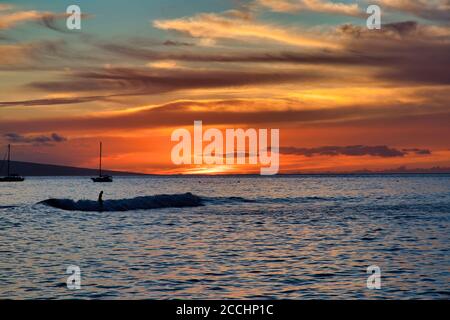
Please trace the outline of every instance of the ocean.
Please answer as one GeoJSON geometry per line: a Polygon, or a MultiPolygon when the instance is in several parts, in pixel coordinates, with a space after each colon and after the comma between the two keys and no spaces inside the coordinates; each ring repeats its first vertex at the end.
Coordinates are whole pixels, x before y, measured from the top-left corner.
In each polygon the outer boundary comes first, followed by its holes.
{"type": "Polygon", "coordinates": [[[450,299],[450,175],[407,175],[331,176],[316,176],[144,177],[116,177],[112,184],[94,184],[86,177],[32,177],[21,183],[0,183],[0,298],[19,299],[346,299],[450,299]],[[203,206],[95,212],[68,211],[37,203],[50,198],[96,200],[102,189],[105,201],[163,194],[191,193],[201,199],[203,206]],[[68,290],[66,268],[71,265],[80,267],[80,290],[68,290]],[[368,267],[374,265],[380,268],[381,289],[367,289],[368,267]]]}

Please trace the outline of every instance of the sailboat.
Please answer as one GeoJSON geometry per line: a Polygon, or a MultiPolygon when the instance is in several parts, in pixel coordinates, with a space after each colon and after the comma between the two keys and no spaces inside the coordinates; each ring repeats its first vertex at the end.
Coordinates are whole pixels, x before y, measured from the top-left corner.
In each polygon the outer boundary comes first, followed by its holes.
{"type": "Polygon", "coordinates": [[[21,182],[25,180],[25,178],[20,176],[17,174],[11,174],[10,171],[10,166],[11,150],[11,146],[9,143],[8,147],[7,160],[7,176],[5,177],[0,177],[0,182],[21,182]]]}
{"type": "Polygon", "coordinates": [[[100,149],[99,168],[99,175],[100,176],[91,178],[93,182],[113,182],[113,180],[112,176],[106,175],[102,175],[102,142],[100,142],[100,149]]]}

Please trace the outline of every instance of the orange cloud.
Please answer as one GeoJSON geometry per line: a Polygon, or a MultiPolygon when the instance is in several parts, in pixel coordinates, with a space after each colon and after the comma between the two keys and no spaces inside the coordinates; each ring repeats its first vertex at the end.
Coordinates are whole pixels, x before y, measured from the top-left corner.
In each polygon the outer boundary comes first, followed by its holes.
{"type": "MultiPolygon", "coordinates": [[[[446,24],[421,23],[410,21],[385,24],[381,30],[369,31],[364,26],[352,25],[307,29],[284,26],[284,15],[270,14],[271,22],[263,20],[266,16],[258,14],[267,9],[284,13],[304,11],[353,16],[361,14],[357,4],[344,0],[263,0],[251,0],[239,9],[218,13],[201,13],[188,17],[155,20],[153,24],[156,28],[187,34],[195,40],[186,41],[185,37],[166,39],[137,38],[130,34],[113,42],[99,35],[74,35],[78,41],[70,41],[53,33],[54,38],[24,40],[20,36],[0,45],[0,72],[8,77],[0,85],[0,135],[3,142],[14,141],[18,144],[17,159],[95,167],[97,163],[97,142],[101,139],[105,144],[105,162],[110,169],[160,173],[258,173],[260,169],[247,166],[202,166],[174,167],[170,160],[170,132],[175,128],[192,126],[194,120],[203,120],[205,125],[222,129],[226,127],[281,128],[281,146],[292,146],[289,154],[281,154],[281,172],[291,172],[391,168],[405,165],[419,167],[449,164],[448,142],[450,117],[448,92],[450,77],[445,66],[449,65],[450,30],[446,24]],[[53,146],[33,147],[30,142],[48,138],[53,131],[70,138],[53,146]]],[[[7,39],[5,30],[27,22],[62,31],[58,24],[62,15],[52,15],[37,11],[18,11],[7,5],[0,5],[0,39],[7,39]]],[[[398,1],[387,1],[400,11],[440,20],[446,13],[438,13],[445,1],[398,1]],[[423,4],[426,14],[418,13],[412,5],[423,4]]]]}
{"type": "Polygon", "coordinates": [[[9,10],[13,8],[13,6],[9,4],[0,4],[0,11],[4,11],[9,10]]]}
{"type": "Polygon", "coordinates": [[[153,25],[157,28],[167,30],[173,30],[189,34],[191,37],[206,39],[230,39],[246,41],[251,40],[267,40],[295,46],[310,47],[335,48],[338,46],[329,40],[322,39],[312,36],[301,36],[298,34],[306,34],[305,30],[291,30],[271,24],[259,22],[249,19],[238,17],[234,14],[232,15],[226,14],[203,13],[192,17],[167,20],[154,20],[153,25]]]}
{"type": "Polygon", "coordinates": [[[41,19],[50,13],[45,13],[36,11],[32,10],[34,11],[22,11],[5,14],[0,14],[0,29],[8,29],[20,23],[26,22],[29,21],[36,21],[41,19]]]}
{"type": "Polygon", "coordinates": [[[0,45],[0,65],[11,65],[20,63],[24,61],[25,61],[27,54],[27,49],[20,45],[0,45]]]}
{"type": "Polygon", "coordinates": [[[277,12],[284,12],[289,13],[301,11],[309,11],[326,13],[333,14],[339,14],[351,16],[361,16],[362,12],[357,4],[353,4],[339,3],[329,1],[317,0],[256,0],[256,4],[270,9],[277,12]]]}

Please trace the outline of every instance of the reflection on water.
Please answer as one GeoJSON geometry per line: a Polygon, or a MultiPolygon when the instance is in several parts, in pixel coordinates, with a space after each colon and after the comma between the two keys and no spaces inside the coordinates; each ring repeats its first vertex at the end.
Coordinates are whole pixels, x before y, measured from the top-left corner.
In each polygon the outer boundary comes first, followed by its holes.
{"type": "Polygon", "coordinates": [[[116,178],[114,184],[102,185],[94,184],[85,178],[31,178],[21,184],[0,184],[0,298],[166,298],[294,298],[401,298],[448,299],[450,295],[450,241],[449,237],[450,215],[450,175],[427,176],[319,177],[256,177],[116,178]],[[191,208],[173,208],[119,212],[67,212],[35,204],[48,198],[95,199],[101,189],[105,191],[104,199],[120,199],[153,194],[190,192],[203,197],[206,206],[191,208]],[[81,266],[82,290],[71,291],[66,288],[66,268],[70,265],[81,266]],[[382,273],[382,290],[366,289],[366,268],[370,265],[379,265],[382,273]]]}

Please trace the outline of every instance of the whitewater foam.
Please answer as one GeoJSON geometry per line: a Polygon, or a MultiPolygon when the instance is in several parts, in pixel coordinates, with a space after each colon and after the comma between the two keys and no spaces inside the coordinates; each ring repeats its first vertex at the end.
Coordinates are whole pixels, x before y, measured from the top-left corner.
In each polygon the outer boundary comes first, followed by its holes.
{"type": "Polygon", "coordinates": [[[194,207],[203,205],[201,198],[191,193],[187,193],[183,194],[178,194],[168,195],[168,194],[149,196],[143,196],[129,199],[105,200],[102,205],[98,201],[86,200],[80,200],[76,201],[69,199],[48,199],[37,203],[60,209],[70,211],[83,211],[87,212],[92,211],[102,212],[139,210],[143,210],[163,208],[174,207],[194,207]]]}

